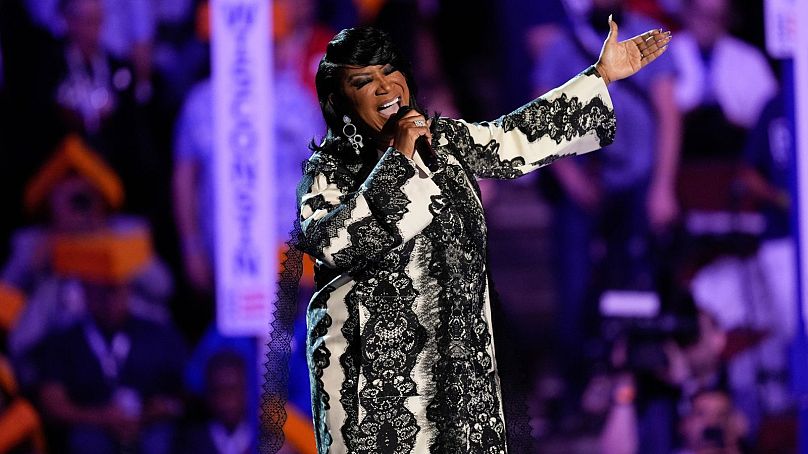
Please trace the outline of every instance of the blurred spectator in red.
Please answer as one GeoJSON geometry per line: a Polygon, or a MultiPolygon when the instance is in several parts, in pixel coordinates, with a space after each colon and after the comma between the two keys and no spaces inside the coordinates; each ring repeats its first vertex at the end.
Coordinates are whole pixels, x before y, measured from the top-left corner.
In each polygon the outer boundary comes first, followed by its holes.
{"type": "MultiPolygon", "coordinates": [[[[9,335],[9,349],[16,359],[26,355],[47,333],[66,327],[81,317],[85,309],[81,290],[74,278],[61,274],[55,263],[60,247],[77,242],[85,242],[102,245],[108,243],[118,244],[123,250],[148,258],[132,279],[132,310],[139,315],[161,322],[168,321],[167,301],[172,292],[173,286],[171,275],[167,267],[151,253],[149,227],[142,219],[115,213],[122,203],[124,195],[121,183],[114,171],[77,136],[68,136],[49,161],[45,163],[26,188],[25,205],[29,213],[42,220],[42,224],[17,230],[12,238],[12,253],[2,270],[1,279],[22,290],[28,300],[14,328],[9,335]]],[[[20,369],[21,379],[27,384],[27,373],[20,369]]]]}
{"type": "Polygon", "coordinates": [[[755,47],[729,35],[730,0],[684,0],[682,19],[685,29],[677,34],[676,43],[671,50],[671,58],[677,65],[676,100],[685,117],[682,154],[684,158],[705,158],[736,159],[740,157],[746,130],[754,125],[767,101],[775,94],[777,87],[775,78],[763,53],[755,47]]]}
{"type": "MultiPolygon", "coordinates": [[[[554,211],[554,239],[559,299],[556,338],[560,345],[558,359],[567,379],[569,399],[574,400],[583,379],[580,359],[586,344],[586,321],[594,317],[597,297],[605,289],[655,291],[656,279],[652,250],[654,235],[665,233],[678,215],[674,184],[678,161],[681,118],[674,101],[674,67],[671,59],[662,57],[636,78],[617,82],[608,88],[615,102],[618,121],[632,128],[619,130],[613,143],[596,156],[586,156],[560,161],[551,168],[551,174],[540,175],[541,184],[554,211]]],[[[534,86],[538,93],[560,84],[598,55],[600,48],[599,38],[608,28],[608,18],[612,14],[624,37],[629,37],[660,25],[628,9],[623,0],[594,0],[590,9],[580,13],[570,12],[571,27],[564,29],[545,28],[544,47],[535,65],[534,86]]]]}
{"type": "Polygon", "coordinates": [[[315,76],[319,62],[323,55],[327,45],[335,33],[331,29],[317,20],[317,2],[313,0],[278,0],[273,3],[273,28],[276,64],[278,68],[285,68],[300,75],[301,82],[310,92],[311,96],[316,98],[315,76]]]}
{"type": "Polygon", "coordinates": [[[55,446],[56,451],[75,453],[116,453],[124,450],[154,454],[169,453],[174,442],[175,420],[182,414],[183,404],[180,397],[185,351],[181,337],[171,325],[155,323],[132,314],[129,308],[132,279],[146,263],[146,258],[121,254],[113,244],[102,248],[77,242],[60,262],[61,271],[80,279],[87,306],[86,315],[75,324],[63,331],[49,336],[38,351],[37,367],[40,373],[38,391],[39,401],[48,422],[65,433],[65,446],[55,446]]]}
{"type": "MultiPolygon", "coordinates": [[[[85,23],[88,28],[96,28],[93,34],[98,35],[99,45],[117,59],[127,61],[132,64],[134,71],[133,77],[138,100],[147,101],[151,94],[150,80],[153,63],[152,53],[156,29],[157,16],[153,2],[149,0],[97,0],[92,8],[98,12],[98,17],[91,18],[85,23]]],[[[72,8],[73,0],[27,0],[26,4],[34,20],[58,38],[71,35],[71,17],[67,8],[72,8]]]]}
{"type": "Polygon", "coordinates": [[[183,454],[246,454],[254,452],[257,448],[257,436],[254,425],[248,414],[247,368],[243,357],[238,353],[224,350],[213,355],[208,362],[205,373],[205,393],[208,415],[204,422],[189,429],[183,438],[179,452],[183,454]]]}
{"type": "Polygon", "coordinates": [[[671,29],[676,25],[672,17],[673,13],[677,12],[679,6],[679,0],[628,0],[628,5],[629,9],[652,19],[660,24],[664,24],[666,29],[671,29]]]}

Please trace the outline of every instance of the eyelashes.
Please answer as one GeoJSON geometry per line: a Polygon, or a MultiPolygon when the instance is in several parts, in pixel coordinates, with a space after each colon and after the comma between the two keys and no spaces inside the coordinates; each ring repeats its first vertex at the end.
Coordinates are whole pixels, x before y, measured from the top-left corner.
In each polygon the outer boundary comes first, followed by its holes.
{"type": "MultiPolygon", "coordinates": [[[[358,79],[354,81],[351,85],[356,89],[360,89],[370,83],[374,79],[370,78],[361,78],[363,79],[358,79]]],[[[390,64],[386,64],[382,69],[383,75],[387,76],[399,70],[390,64]]]]}

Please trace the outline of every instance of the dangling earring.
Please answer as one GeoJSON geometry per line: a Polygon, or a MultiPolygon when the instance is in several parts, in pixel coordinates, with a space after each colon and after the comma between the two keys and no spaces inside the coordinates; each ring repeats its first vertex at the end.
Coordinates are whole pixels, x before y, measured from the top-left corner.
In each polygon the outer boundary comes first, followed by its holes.
{"type": "Polygon", "coordinates": [[[354,149],[357,156],[360,155],[361,148],[363,148],[363,137],[357,133],[357,129],[355,125],[351,123],[351,119],[348,115],[344,115],[343,120],[345,124],[342,130],[343,133],[347,138],[351,145],[354,149]]]}

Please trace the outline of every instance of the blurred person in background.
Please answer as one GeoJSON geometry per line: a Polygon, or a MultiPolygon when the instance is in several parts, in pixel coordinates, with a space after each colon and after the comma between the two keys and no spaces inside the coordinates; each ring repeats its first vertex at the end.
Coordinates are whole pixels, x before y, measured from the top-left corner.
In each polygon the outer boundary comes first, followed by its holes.
{"type": "Polygon", "coordinates": [[[136,79],[133,67],[127,62],[116,57],[103,45],[102,32],[107,17],[104,0],[60,0],[58,12],[65,22],[65,34],[52,54],[42,54],[39,71],[42,78],[38,89],[50,96],[46,114],[53,113],[52,124],[46,124],[44,128],[55,128],[59,134],[79,133],[100,153],[120,176],[128,193],[127,204],[129,209],[148,214],[156,197],[154,184],[147,182],[156,171],[152,151],[151,134],[142,116],[144,108],[135,102],[136,79]]]}
{"type": "Polygon", "coordinates": [[[739,454],[750,451],[744,448],[742,441],[748,429],[744,416],[735,407],[729,392],[719,388],[708,388],[698,392],[692,396],[680,426],[680,431],[683,438],[683,447],[675,454],[739,454]]]}
{"type": "MultiPolygon", "coordinates": [[[[656,279],[653,256],[654,235],[665,235],[677,217],[678,209],[674,187],[678,163],[681,118],[674,101],[674,69],[671,60],[663,59],[636,76],[610,85],[609,90],[615,102],[615,114],[619,122],[630,127],[618,130],[613,143],[596,155],[560,161],[551,167],[553,175],[540,175],[540,181],[553,208],[558,303],[557,319],[558,361],[567,384],[567,411],[576,412],[575,396],[580,394],[585,372],[578,359],[586,355],[587,336],[592,336],[591,324],[598,295],[605,289],[656,290],[656,279]]],[[[594,0],[590,9],[577,13],[570,9],[571,28],[565,29],[545,28],[544,44],[535,66],[534,86],[538,93],[563,83],[583,65],[596,57],[600,47],[599,36],[606,32],[607,18],[611,13],[629,34],[637,34],[655,25],[651,20],[628,9],[623,0],[594,0]]]]}
{"type": "Polygon", "coordinates": [[[169,109],[173,118],[191,88],[209,69],[210,50],[207,39],[202,39],[196,26],[201,5],[208,3],[195,0],[154,1],[156,29],[153,47],[154,83],[154,103],[158,108],[169,109]]]}
{"type": "MultiPolygon", "coordinates": [[[[101,18],[89,18],[85,26],[98,29],[98,41],[103,50],[111,54],[115,59],[128,62],[134,70],[131,77],[138,102],[146,102],[151,95],[151,75],[153,64],[153,50],[156,31],[157,13],[153,0],[97,0],[97,7],[101,14],[101,18]]],[[[65,13],[65,8],[72,0],[25,0],[26,5],[34,21],[51,32],[53,36],[60,38],[71,34],[71,17],[65,13]]],[[[171,3],[183,3],[180,1],[172,1],[171,3]]]]}
{"type": "Polygon", "coordinates": [[[188,429],[182,438],[179,454],[247,454],[257,451],[257,435],[248,411],[247,369],[244,356],[235,352],[223,350],[210,357],[205,368],[205,385],[204,390],[207,413],[207,418],[201,423],[188,429]]]}
{"type": "Polygon", "coordinates": [[[327,44],[334,32],[330,27],[318,20],[318,2],[314,0],[278,0],[273,3],[273,26],[276,66],[297,75],[300,81],[309,91],[312,98],[316,98],[315,76],[318,63],[324,52],[327,44]]]}
{"type": "Polygon", "coordinates": [[[677,45],[672,48],[672,61],[676,64],[677,76],[675,94],[676,103],[684,114],[684,122],[682,152],[684,160],[714,159],[725,160],[737,160],[741,155],[747,130],[754,125],[767,102],[774,96],[777,90],[776,80],[764,54],[758,49],[730,35],[728,29],[732,14],[729,0],[683,0],[682,21],[685,27],[677,36],[677,45]]]}
{"type": "MultiPolygon", "coordinates": [[[[173,289],[172,277],[166,265],[151,253],[149,227],[142,218],[122,215],[118,211],[123,202],[124,192],[120,181],[113,170],[77,136],[67,136],[27,186],[24,204],[27,210],[41,224],[18,229],[11,239],[12,253],[2,268],[0,279],[20,289],[28,300],[9,336],[9,349],[16,361],[21,361],[47,334],[63,329],[82,317],[86,309],[80,287],[72,277],[60,274],[54,265],[56,248],[65,241],[81,241],[98,244],[108,241],[116,241],[124,247],[130,243],[138,254],[147,254],[148,260],[132,279],[132,310],[139,315],[161,322],[167,322],[169,316],[166,306],[173,289]]],[[[22,383],[28,383],[28,373],[20,369],[22,383]]]]}
{"type": "Polygon", "coordinates": [[[730,365],[730,387],[737,405],[747,415],[753,435],[760,433],[761,441],[768,436],[763,432],[793,414],[795,402],[790,386],[789,349],[796,329],[797,303],[796,253],[790,220],[791,202],[789,192],[793,176],[794,134],[786,114],[784,97],[780,92],[765,106],[757,123],[751,130],[744,147],[741,165],[732,184],[738,193],[757,202],[766,224],[750,252],[720,255],[700,270],[693,280],[692,289],[702,305],[718,313],[721,324],[727,329],[756,336],[761,343],[734,358],[730,365]]]}
{"type": "Polygon", "coordinates": [[[734,14],[730,0],[684,0],[682,20],[685,27],[671,53],[679,74],[676,89],[676,101],[685,114],[680,182],[681,193],[697,195],[684,197],[688,220],[700,217],[706,221],[711,210],[731,220],[705,232],[689,230],[695,244],[717,257],[699,270],[692,282],[692,289],[698,303],[714,312],[724,330],[745,330],[756,339],[767,336],[761,345],[737,355],[730,361],[728,386],[736,405],[748,418],[751,438],[756,437],[768,416],[786,413],[791,405],[788,385],[786,345],[795,329],[789,283],[794,258],[789,251],[786,187],[790,163],[789,130],[775,104],[758,127],[758,131],[750,133],[769,102],[777,94],[777,82],[764,53],[759,49],[729,34],[734,14]],[[756,204],[764,207],[764,216],[755,221],[756,204]]]}
{"type": "Polygon", "coordinates": [[[133,452],[154,454],[169,453],[174,442],[175,423],[184,410],[181,395],[182,372],[185,359],[185,348],[178,332],[169,324],[158,324],[132,314],[129,308],[131,296],[131,281],[146,261],[122,254],[113,246],[99,248],[77,243],[61,262],[62,271],[79,279],[86,299],[87,311],[79,321],[62,332],[51,334],[37,351],[37,367],[40,373],[37,389],[38,402],[48,422],[55,431],[64,433],[64,445],[56,444],[56,451],[75,453],[116,453],[125,448],[133,452]]]}
{"type": "Polygon", "coordinates": [[[585,408],[589,400],[589,411],[604,411],[603,407],[593,408],[592,402],[610,399],[604,425],[600,437],[601,452],[610,454],[657,453],[670,453],[682,444],[676,429],[688,417],[680,412],[690,408],[690,403],[703,390],[726,386],[726,356],[733,353],[728,351],[728,333],[720,326],[713,315],[702,309],[691,315],[683,314],[684,318],[676,324],[683,325],[666,335],[654,337],[631,335],[631,331],[626,332],[627,336],[615,343],[611,355],[613,373],[601,378],[603,384],[593,380],[584,396],[585,408]],[[593,396],[593,392],[602,392],[602,396],[593,396]]]}
{"type": "Polygon", "coordinates": [[[601,437],[600,452],[604,454],[639,454],[647,452],[681,454],[738,454],[750,452],[743,443],[743,439],[748,429],[744,416],[735,408],[728,392],[719,388],[709,388],[700,390],[687,400],[682,418],[677,427],[681,438],[681,448],[664,451],[645,451],[638,447],[639,434],[637,430],[636,414],[632,405],[626,401],[630,399],[631,385],[624,382],[615,389],[615,402],[611,410],[606,424],[607,430],[601,437]]]}

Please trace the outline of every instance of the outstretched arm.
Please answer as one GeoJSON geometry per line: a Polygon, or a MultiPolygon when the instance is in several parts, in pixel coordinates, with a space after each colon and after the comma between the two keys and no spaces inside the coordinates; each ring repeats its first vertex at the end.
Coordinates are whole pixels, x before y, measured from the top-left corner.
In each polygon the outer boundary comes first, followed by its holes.
{"type": "Polygon", "coordinates": [[[613,108],[606,86],[609,82],[629,77],[664,53],[670,40],[670,33],[655,29],[623,41],[618,41],[618,25],[610,19],[610,31],[596,64],[561,86],[493,122],[471,123],[446,119],[439,129],[441,143],[452,142],[458,145],[459,156],[479,177],[514,178],[566,156],[581,154],[606,146],[613,141],[616,127],[613,108]]]}
{"type": "Polygon", "coordinates": [[[458,159],[464,162],[479,178],[514,178],[553,162],[562,157],[586,153],[610,144],[613,140],[616,128],[612,103],[604,81],[592,65],[586,70],[563,85],[547,93],[514,111],[492,122],[470,123],[460,120],[441,119],[436,132],[440,146],[450,144],[458,159]]]}

